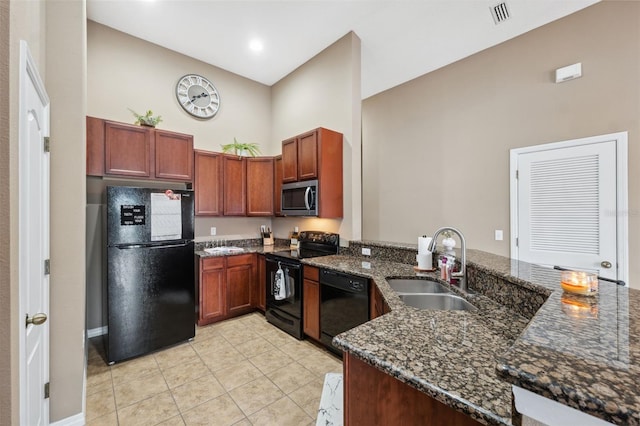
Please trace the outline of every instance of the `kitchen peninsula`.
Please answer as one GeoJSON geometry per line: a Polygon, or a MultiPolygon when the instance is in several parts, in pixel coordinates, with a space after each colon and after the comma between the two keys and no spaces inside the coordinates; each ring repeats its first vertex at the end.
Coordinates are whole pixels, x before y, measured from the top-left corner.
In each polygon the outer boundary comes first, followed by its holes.
{"type": "Polygon", "coordinates": [[[368,405],[368,411],[362,409],[349,393],[349,365],[373,369],[395,378],[432,399],[482,424],[508,425],[519,421],[519,415],[512,407],[512,385],[596,417],[615,424],[640,424],[640,398],[637,393],[640,347],[640,314],[629,308],[640,302],[640,292],[601,281],[599,295],[594,298],[569,297],[560,290],[560,272],[475,250],[468,250],[469,286],[478,293],[464,297],[479,309],[475,311],[440,311],[420,310],[406,306],[386,282],[389,277],[435,276],[431,273],[417,274],[412,267],[416,246],[367,242],[355,242],[340,255],[304,260],[305,264],[361,275],[372,279],[390,309],[389,313],[335,337],[334,343],[345,352],[346,425],[354,416],[369,415],[378,422],[384,423],[383,401],[368,405]],[[362,247],[372,248],[372,256],[359,256],[362,247]]]}

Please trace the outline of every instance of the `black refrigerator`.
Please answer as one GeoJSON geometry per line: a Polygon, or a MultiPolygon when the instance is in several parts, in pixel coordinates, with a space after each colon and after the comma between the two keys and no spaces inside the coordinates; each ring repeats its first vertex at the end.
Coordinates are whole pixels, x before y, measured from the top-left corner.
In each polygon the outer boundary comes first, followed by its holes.
{"type": "Polygon", "coordinates": [[[106,236],[107,306],[108,326],[106,344],[107,359],[110,364],[149,353],[162,348],[193,338],[195,333],[194,210],[194,195],[192,190],[155,189],[115,186],[107,186],[106,236]]]}

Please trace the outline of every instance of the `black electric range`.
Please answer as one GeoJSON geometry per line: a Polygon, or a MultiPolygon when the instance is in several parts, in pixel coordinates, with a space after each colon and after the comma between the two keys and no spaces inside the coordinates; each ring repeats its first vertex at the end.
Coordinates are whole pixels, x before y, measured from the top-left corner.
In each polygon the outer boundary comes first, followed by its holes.
{"type": "Polygon", "coordinates": [[[269,322],[299,339],[303,339],[302,320],[303,310],[302,295],[302,283],[303,279],[301,259],[337,254],[339,247],[339,234],[316,231],[303,231],[298,235],[299,249],[274,252],[266,254],[266,309],[265,316],[269,322]],[[282,279],[278,280],[279,275],[282,279]]]}

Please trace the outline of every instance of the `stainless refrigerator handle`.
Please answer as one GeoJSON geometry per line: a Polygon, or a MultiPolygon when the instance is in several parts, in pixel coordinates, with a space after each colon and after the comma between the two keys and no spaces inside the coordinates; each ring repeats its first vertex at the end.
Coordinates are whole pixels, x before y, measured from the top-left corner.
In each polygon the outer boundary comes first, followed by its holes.
{"type": "Polygon", "coordinates": [[[309,195],[311,192],[311,188],[312,187],[308,186],[305,191],[305,205],[307,210],[310,210],[311,208],[309,197],[309,195]]]}

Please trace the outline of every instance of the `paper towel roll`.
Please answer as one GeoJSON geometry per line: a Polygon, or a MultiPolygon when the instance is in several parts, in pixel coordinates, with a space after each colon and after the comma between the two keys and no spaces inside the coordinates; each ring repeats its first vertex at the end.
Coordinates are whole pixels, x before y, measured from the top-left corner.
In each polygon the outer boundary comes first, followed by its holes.
{"type": "Polygon", "coordinates": [[[432,238],[430,237],[423,236],[418,238],[418,254],[425,254],[429,253],[429,251],[428,247],[432,240],[432,238]]]}

